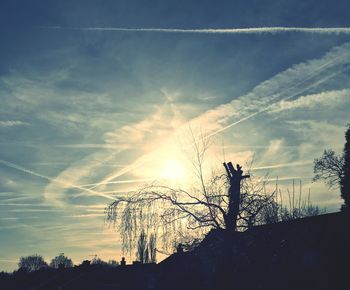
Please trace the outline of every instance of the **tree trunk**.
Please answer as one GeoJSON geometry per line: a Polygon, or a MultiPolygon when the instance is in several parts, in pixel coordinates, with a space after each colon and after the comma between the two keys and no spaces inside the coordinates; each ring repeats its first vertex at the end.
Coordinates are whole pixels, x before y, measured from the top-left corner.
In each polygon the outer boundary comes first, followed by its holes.
{"type": "Polygon", "coordinates": [[[227,163],[229,164],[224,163],[225,168],[229,179],[230,185],[228,192],[229,198],[229,202],[228,209],[227,213],[225,217],[225,225],[226,229],[230,231],[235,232],[237,227],[237,219],[239,214],[240,196],[240,186],[242,180],[249,177],[249,175],[243,175],[242,167],[237,164],[237,170],[235,170],[231,162],[227,163]]]}

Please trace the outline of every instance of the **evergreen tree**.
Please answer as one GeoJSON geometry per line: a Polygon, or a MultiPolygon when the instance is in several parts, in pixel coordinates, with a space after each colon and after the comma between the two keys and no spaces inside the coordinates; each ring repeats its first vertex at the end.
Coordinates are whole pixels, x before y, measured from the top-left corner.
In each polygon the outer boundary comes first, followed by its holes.
{"type": "Polygon", "coordinates": [[[336,154],[332,149],[325,150],[322,156],[314,160],[314,171],[315,175],[313,181],[322,180],[331,188],[340,188],[341,196],[344,201],[344,203],[341,208],[342,211],[346,210],[350,212],[350,123],[346,132],[345,133],[345,144],[343,154],[336,154]]]}
{"type": "Polygon", "coordinates": [[[344,153],[343,174],[342,178],[340,181],[341,196],[344,200],[344,205],[342,206],[342,210],[349,210],[350,208],[350,123],[347,130],[345,134],[345,140],[346,138],[344,149],[344,153]]]}

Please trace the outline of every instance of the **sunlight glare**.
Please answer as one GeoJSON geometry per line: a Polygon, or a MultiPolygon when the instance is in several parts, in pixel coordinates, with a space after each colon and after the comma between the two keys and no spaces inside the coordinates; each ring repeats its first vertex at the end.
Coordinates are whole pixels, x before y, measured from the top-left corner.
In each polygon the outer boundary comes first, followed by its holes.
{"type": "Polygon", "coordinates": [[[164,179],[176,181],[183,179],[186,177],[186,172],[185,168],[181,162],[175,159],[170,159],[166,161],[160,173],[161,177],[164,179]]]}

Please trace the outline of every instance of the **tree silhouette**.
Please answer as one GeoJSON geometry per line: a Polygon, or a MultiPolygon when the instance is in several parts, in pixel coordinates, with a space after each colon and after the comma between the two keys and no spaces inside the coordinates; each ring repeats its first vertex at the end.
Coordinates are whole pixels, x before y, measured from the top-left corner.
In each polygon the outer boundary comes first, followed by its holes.
{"type": "Polygon", "coordinates": [[[149,261],[149,252],[146,233],[142,230],[139,237],[138,241],[136,259],[143,264],[148,263],[149,261]]]}
{"type": "Polygon", "coordinates": [[[149,248],[149,255],[150,261],[151,263],[155,263],[157,262],[156,253],[157,255],[156,248],[156,242],[157,244],[156,235],[153,233],[151,233],[148,244],[149,248]]]}
{"type": "Polygon", "coordinates": [[[119,262],[115,261],[117,260],[110,259],[108,262],[108,265],[112,267],[115,267],[119,266],[119,262]]]}
{"type": "Polygon", "coordinates": [[[37,271],[38,270],[42,268],[48,267],[48,265],[44,260],[42,256],[37,254],[33,254],[35,255],[24,256],[26,257],[21,257],[19,262],[18,264],[19,268],[24,269],[29,272],[37,271]]]}
{"type": "Polygon", "coordinates": [[[263,180],[253,181],[243,174],[242,167],[237,164],[236,168],[229,162],[219,171],[213,171],[209,174],[205,174],[205,154],[208,148],[210,139],[204,137],[197,139],[193,137],[193,147],[194,157],[192,161],[194,175],[193,184],[187,187],[179,188],[154,183],[143,187],[139,190],[117,198],[106,209],[107,220],[113,223],[121,233],[123,250],[129,252],[138,247],[135,237],[139,237],[142,232],[155,234],[163,249],[156,248],[165,252],[172,248],[174,244],[182,242],[186,240],[202,237],[212,228],[220,229],[241,230],[248,227],[257,222],[258,214],[262,209],[273,200],[273,193],[265,193],[263,180]]]}
{"type": "Polygon", "coordinates": [[[101,265],[105,266],[109,264],[101,259],[102,258],[97,257],[97,255],[94,255],[94,257],[91,262],[92,265],[101,265]]]}
{"type": "Polygon", "coordinates": [[[323,180],[328,186],[328,187],[333,189],[338,188],[343,177],[343,170],[344,160],[343,155],[337,155],[334,150],[329,149],[324,151],[321,157],[314,160],[314,171],[315,175],[313,179],[315,181],[319,180],[323,180]]]}
{"type": "Polygon", "coordinates": [[[341,197],[344,199],[344,204],[342,208],[343,210],[348,209],[350,209],[350,124],[345,134],[345,138],[346,140],[344,148],[344,154],[343,159],[344,157],[343,170],[343,176],[340,182],[341,197]]]}
{"type": "Polygon", "coordinates": [[[315,175],[313,181],[322,180],[327,184],[329,188],[340,188],[341,196],[343,198],[344,202],[341,209],[345,210],[350,208],[350,125],[348,125],[348,128],[345,134],[345,138],[346,140],[343,152],[343,154],[336,154],[332,149],[325,150],[322,156],[314,160],[314,171],[315,175]]]}
{"type": "Polygon", "coordinates": [[[237,169],[234,168],[231,162],[227,163],[223,163],[224,167],[225,167],[230,186],[228,192],[228,207],[227,212],[224,216],[225,225],[228,230],[232,231],[236,230],[237,223],[237,219],[239,214],[239,210],[241,194],[241,181],[246,178],[251,177],[248,175],[243,175],[242,167],[237,164],[237,169]]]}
{"type": "Polygon", "coordinates": [[[60,254],[52,259],[50,263],[50,267],[55,268],[68,268],[73,267],[73,263],[71,259],[65,256],[64,257],[64,253],[60,253],[60,254]]]}

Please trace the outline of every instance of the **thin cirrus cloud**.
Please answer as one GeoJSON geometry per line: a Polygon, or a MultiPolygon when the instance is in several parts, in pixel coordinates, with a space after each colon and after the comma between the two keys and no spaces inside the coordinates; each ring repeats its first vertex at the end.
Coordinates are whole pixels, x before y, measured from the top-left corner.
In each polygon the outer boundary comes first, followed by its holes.
{"type": "MultiPolygon", "coordinates": [[[[350,63],[349,43],[338,48],[333,50],[322,58],[318,60],[314,60],[307,63],[302,63],[279,74],[273,78],[264,82],[255,88],[252,92],[247,95],[235,100],[229,104],[221,106],[217,109],[227,112],[241,112],[238,114],[247,115],[240,119],[216,130],[207,136],[211,137],[258,115],[262,113],[268,112],[284,104],[289,100],[296,97],[310,89],[315,88],[319,85],[333,78],[348,69],[348,67],[341,67],[350,63]],[[269,93],[269,88],[273,89],[269,93]],[[249,113],[250,110],[254,112],[249,113]]],[[[220,112],[214,112],[216,114],[220,116],[220,112]]],[[[298,99],[304,97],[300,97],[294,102],[298,102],[298,99]]],[[[213,110],[208,113],[213,114],[213,110]]]]}
{"type": "MultiPolygon", "coordinates": [[[[292,99],[297,97],[301,94],[305,94],[309,89],[314,88],[339,74],[348,68],[346,67],[350,62],[350,55],[349,44],[345,44],[341,46],[333,49],[323,57],[305,62],[294,66],[255,87],[251,92],[238,98],[227,104],[226,103],[204,113],[198,117],[189,122],[192,124],[205,127],[210,137],[223,132],[228,129],[252,118],[260,114],[267,112],[292,99]]],[[[36,173],[27,169],[5,161],[1,161],[2,164],[33,175],[49,180],[51,184],[57,184],[62,185],[66,188],[75,188],[87,194],[99,195],[111,199],[112,197],[92,189],[110,182],[114,182],[113,180],[136,169],[144,164],[154,157],[154,151],[143,155],[125,167],[108,175],[102,180],[96,183],[89,189],[75,185],[60,178],[50,178],[36,173]]],[[[276,32],[301,32],[304,30],[291,30],[291,28],[284,28],[284,30],[272,28],[260,28],[257,30],[249,30],[249,33],[276,32]]],[[[102,149],[107,149],[104,144],[82,144],[84,146],[102,149]]],[[[319,31],[306,29],[305,32],[332,31],[335,33],[335,29],[319,28],[319,31]]],[[[73,170],[76,172],[83,171],[87,163],[82,162],[81,167],[79,165],[73,170]]],[[[173,135],[176,136],[181,131],[188,128],[188,125],[182,127],[173,135]]],[[[348,31],[344,28],[338,31],[348,31]]],[[[77,148],[81,148],[80,144],[77,148]]],[[[69,168],[65,171],[69,172],[69,168]]]]}
{"type": "Polygon", "coordinates": [[[291,167],[300,166],[309,165],[313,163],[314,162],[310,160],[308,161],[302,161],[286,163],[276,164],[263,166],[255,167],[251,168],[251,170],[260,170],[273,169],[280,168],[291,167]]]}
{"type": "Polygon", "coordinates": [[[217,29],[213,28],[199,29],[187,29],[165,28],[134,28],[112,27],[74,27],[52,26],[39,26],[39,28],[44,29],[70,30],[91,31],[99,31],[132,32],[147,32],[170,33],[180,33],[203,34],[274,34],[291,32],[296,33],[305,33],[328,34],[350,34],[350,27],[283,27],[259,27],[237,28],[217,29]]]}
{"type": "Polygon", "coordinates": [[[7,127],[24,126],[28,126],[29,124],[29,123],[18,120],[6,120],[4,121],[0,121],[0,127],[7,127]]]}
{"type": "MultiPolygon", "coordinates": [[[[333,78],[347,70],[350,63],[350,43],[346,43],[333,49],[320,58],[307,61],[294,66],[280,73],[256,86],[251,92],[227,104],[226,103],[204,113],[189,122],[195,127],[205,127],[209,136],[213,136],[223,132],[228,129],[250,119],[260,114],[267,112],[280,104],[281,102],[296,98],[311,89],[315,89],[321,84],[333,78]],[[237,120],[230,122],[233,119],[237,120]]],[[[155,152],[151,152],[138,158],[128,166],[109,175],[94,186],[95,188],[121,176],[137,168],[145,163],[154,156],[155,152]]],[[[184,129],[188,129],[188,125],[181,127],[179,131],[184,131],[184,129]]]]}
{"type": "Polygon", "coordinates": [[[290,101],[282,101],[275,105],[271,107],[270,113],[278,113],[287,110],[293,110],[303,108],[314,108],[320,106],[337,106],[349,101],[350,89],[344,89],[338,90],[327,91],[319,93],[300,97],[296,100],[290,101]]]}
{"type": "Polygon", "coordinates": [[[18,165],[4,160],[0,160],[0,163],[6,166],[28,174],[42,178],[54,183],[57,183],[70,188],[75,188],[93,195],[101,196],[111,200],[114,200],[115,198],[109,195],[95,191],[92,190],[87,188],[82,187],[72,184],[56,179],[46,176],[29,169],[23,167],[18,165]]]}

